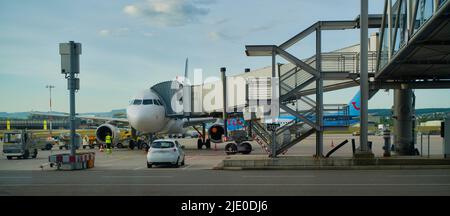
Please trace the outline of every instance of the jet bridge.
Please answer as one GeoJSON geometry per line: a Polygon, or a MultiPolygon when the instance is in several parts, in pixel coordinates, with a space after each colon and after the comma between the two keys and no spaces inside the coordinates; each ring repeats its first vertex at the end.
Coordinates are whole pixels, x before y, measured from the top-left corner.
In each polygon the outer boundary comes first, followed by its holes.
{"type": "Polygon", "coordinates": [[[393,108],[394,130],[394,139],[395,151],[401,155],[412,155],[416,152],[414,146],[416,138],[415,129],[415,97],[412,89],[424,88],[428,89],[441,88],[450,88],[450,0],[399,0],[392,2],[386,0],[381,30],[380,47],[378,51],[378,65],[373,88],[379,88],[394,89],[394,104],[393,108]]]}

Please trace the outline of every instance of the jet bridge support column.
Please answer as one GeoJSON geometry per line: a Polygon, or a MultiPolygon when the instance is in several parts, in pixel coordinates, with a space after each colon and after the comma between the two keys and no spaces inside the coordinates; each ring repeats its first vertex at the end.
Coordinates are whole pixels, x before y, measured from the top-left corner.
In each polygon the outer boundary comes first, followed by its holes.
{"type": "Polygon", "coordinates": [[[223,112],[224,130],[224,135],[227,139],[228,135],[228,132],[227,127],[228,129],[227,120],[228,116],[227,109],[227,88],[226,73],[226,69],[227,68],[223,67],[221,68],[220,68],[222,84],[223,92],[223,112]]]}
{"type": "Polygon", "coordinates": [[[202,134],[201,135],[202,143],[205,144],[206,140],[205,135],[206,137],[206,123],[202,123],[202,134]]]}
{"type": "Polygon", "coordinates": [[[369,93],[368,70],[368,0],[361,0],[360,3],[360,42],[360,93],[361,91],[360,98],[360,147],[359,151],[355,152],[355,157],[372,158],[374,155],[369,147],[368,138],[368,107],[369,93]]]}
{"type": "Polygon", "coordinates": [[[321,68],[322,57],[321,59],[321,29],[320,24],[319,26],[316,30],[316,69],[320,76],[316,78],[316,124],[319,128],[320,129],[316,131],[316,157],[323,157],[323,80],[320,74],[321,74],[322,69],[321,68]]]}
{"type": "Polygon", "coordinates": [[[394,126],[394,137],[395,151],[400,155],[414,155],[414,147],[413,124],[413,113],[414,109],[412,101],[413,95],[412,89],[395,89],[394,92],[393,124],[394,126]]]}

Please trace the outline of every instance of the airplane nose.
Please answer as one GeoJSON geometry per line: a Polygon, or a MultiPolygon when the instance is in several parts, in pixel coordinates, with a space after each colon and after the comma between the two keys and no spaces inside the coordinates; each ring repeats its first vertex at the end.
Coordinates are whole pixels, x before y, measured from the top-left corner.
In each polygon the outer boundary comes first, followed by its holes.
{"type": "Polygon", "coordinates": [[[127,115],[130,125],[137,130],[141,132],[148,133],[152,133],[156,132],[160,129],[161,125],[157,120],[158,114],[154,113],[152,113],[152,110],[148,110],[141,107],[130,107],[127,111],[127,115]]]}
{"type": "Polygon", "coordinates": [[[139,111],[136,107],[128,107],[127,110],[127,117],[129,122],[132,127],[138,130],[141,128],[142,128],[141,115],[139,111]]]}

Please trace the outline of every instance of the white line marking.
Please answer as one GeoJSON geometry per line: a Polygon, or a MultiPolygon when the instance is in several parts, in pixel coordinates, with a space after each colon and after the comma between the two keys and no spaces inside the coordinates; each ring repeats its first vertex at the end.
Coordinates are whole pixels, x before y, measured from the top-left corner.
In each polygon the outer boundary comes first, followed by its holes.
{"type": "Polygon", "coordinates": [[[313,178],[316,176],[312,175],[301,175],[285,176],[261,176],[255,175],[253,176],[241,176],[244,178],[313,178]]]}
{"type": "Polygon", "coordinates": [[[5,177],[0,177],[0,179],[30,179],[33,177],[21,176],[9,176],[5,177]]]}
{"type": "Polygon", "coordinates": [[[134,170],[138,170],[146,168],[147,167],[138,167],[136,168],[132,169],[134,170]]]}
{"type": "Polygon", "coordinates": [[[196,186],[200,187],[209,186],[246,186],[244,187],[251,186],[279,186],[277,187],[284,186],[344,186],[348,187],[361,186],[450,186],[450,184],[433,183],[427,184],[312,184],[269,184],[271,183],[265,184],[225,184],[227,183],[219,184],[221,183],[213,184],[209,184],[205,183],[205,184],[200,183],[194,184],[185,184],[187,183],[179,184],[154,184],[150,183],[146,184],[110,184],[106,183],[98,184],[92,184],[88,183],[84,184],[58,184],[6,184],[0,185],[0,187],[12,187],[29,186],[33,186],[37,187],[42,186],[66,186],[64,187],[71,186],[92,186],[96,187],[101,186],[179,186],[183,187],[190,186],[196,186]]]}
{"type": "Polygon", "coordinates": [[[404,177],[408,178],[413,177],[450,177],[450,175],[435,175],[429,174],[431,175],[389,175],[389,177],[404,177]]]}
{"type": "Polygon", "coordinates": [[[181,169],[185,170],[193,165],[191,164],[189,165],[184,165],[186,166],[181,169]]]}
{"type": "Polygon", "coordinates": [[[104,178],[173,178],[173,176],[152,176],[148,175],[150,176],[101,176],[104,178]]]}

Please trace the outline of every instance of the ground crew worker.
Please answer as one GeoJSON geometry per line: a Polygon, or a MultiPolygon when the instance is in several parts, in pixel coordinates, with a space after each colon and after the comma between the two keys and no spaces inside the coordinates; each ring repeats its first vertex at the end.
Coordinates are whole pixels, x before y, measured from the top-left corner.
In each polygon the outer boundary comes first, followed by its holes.
{"type": "Polygon", "coordinates": [[[87,145],[89,145],[88,141],[89,143],[89,139],[87,135],[85,135],[83,139],[83,143],[82,144],[84,149],[87,145]]]}
{"type": "Polygon", "coordinates": [[[111,146],[111,138],[112,140],[110,133],[107,133],[106,138],[105,136],[106,151],[108,153],[112,153],[111,146]]]}
{"type": "Polygon", "coordinates": [[[140,150],[142,147],[142,141],[141,137],[138,136],[137,139],[137,148],[140,150]]]}

